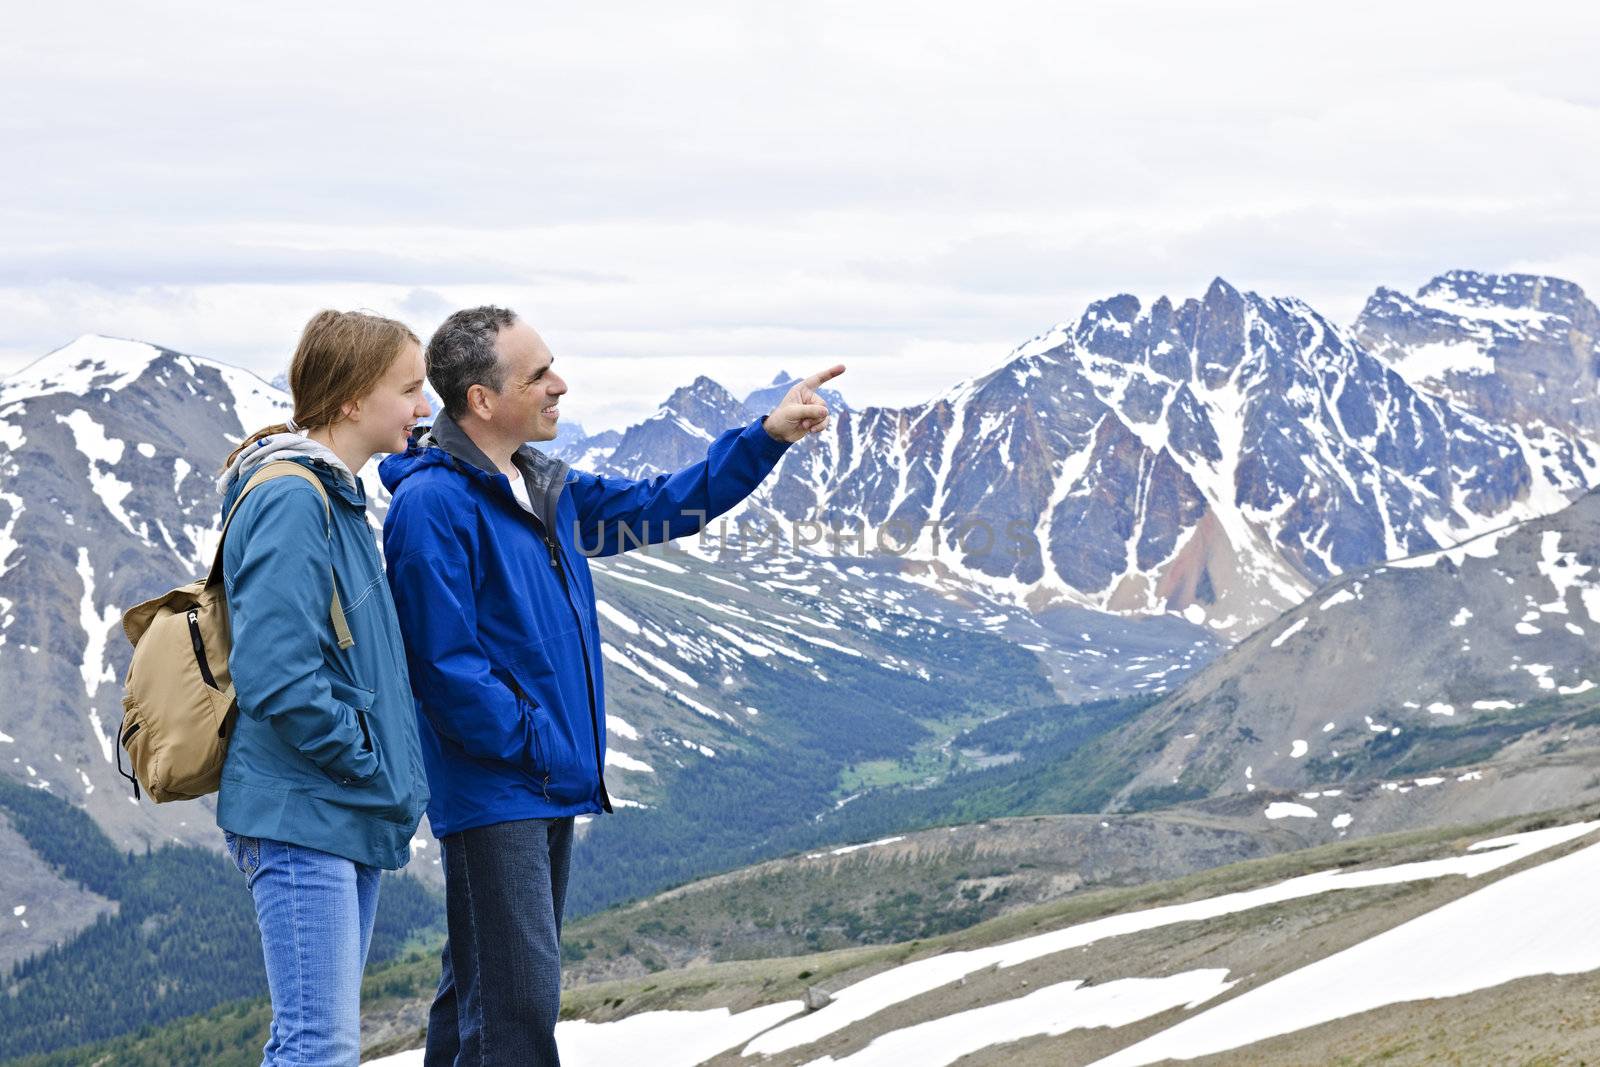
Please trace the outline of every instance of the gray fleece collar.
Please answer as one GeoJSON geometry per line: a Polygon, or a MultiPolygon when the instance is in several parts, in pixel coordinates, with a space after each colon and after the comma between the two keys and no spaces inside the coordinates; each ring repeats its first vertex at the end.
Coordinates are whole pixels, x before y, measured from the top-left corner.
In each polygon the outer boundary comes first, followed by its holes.
{"type": "Polygon", "coordinates": [[[259,440],[243,451],[217,479],[216,487],[219,492],[226,492],[234,479],[247,477],[249,472],[265,462],[302,457],[318,460],[326,464],[344,481],[354,489],[357,484],[355,476],[332,450],[300,434],[290,432],[270,435],[259,440]]]}
{"type": "MultiPolygon", "coordinates": [[[[546,532],[553,531],[559,497],[565,483],[568,465],[524,444],[513,455],[512,460],[523,476],[528,492],[533,515],[546,532]]],[[[439,448],[458,462],[467,465],[488,476],[501,475],[496,466],[448,414],[441,411],[426,436],[419,441],[419,445],[439,448]]]]}
{"type": "MultiPolygon", "coordinates": [[[[490,475],[501,474],[497,467],[458,424],[446,412],[440,411],[427,435],[419,444],[437,446],[454,458],[490,475]]],[[[513,463],[522,471],[532,497],[536,499],[549,491],[553,484],[558,485],[564,482],[567,465],[524,443],[512,456],[513,463]]]]}

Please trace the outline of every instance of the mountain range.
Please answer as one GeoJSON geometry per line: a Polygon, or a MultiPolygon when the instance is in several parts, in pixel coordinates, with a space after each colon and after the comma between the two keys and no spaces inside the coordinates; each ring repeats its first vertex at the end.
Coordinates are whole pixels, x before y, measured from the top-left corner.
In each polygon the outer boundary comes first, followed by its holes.
{"type": "MultiPolygon", "coordinates": [[[[809,597],[875,607],[832,621],[881,664],[895,661],[872,646],[885,631],[873,612],[891,604],[941,625],[1003,636],[1038,661],[1063,700],[1170,689],[1191,670],[1338,576],[1558,510],[1595,481],[1600,314],[1577,286],[1557,279],[1451,271],[1409,296],[1379,288],[1350,329],[1337,327],[1301,301],[1240,292],[1219,278],[1201,298],[1143,306],[1132,296],[1112,296],[1017,348],[996,368],[911,408],[851,407],[835,392],[829,431],[794,448],[737,518],[782,526],[804,520],[863,528],[867,551],[787,544],[770,560],[730,560],[726,540],[708,535],[654,579],[715,589],[718,566],[782,614],[809,597]],[[908,552],[871,551],[879,534],[923,531],[908,552]],[[962,519],[978,518],[1015,552],[981,547],[962,519]]],[[[115,788],[110,744],[127,650],[117,631],[118,610],[196,568],[215,541],[214,469],[240,435],[283,416],[288,400],[280,390],[237,368],[141,343],[87,336],[0,381],[0,676],[10,703],[0,721],[0,753],[22,779],[70,790],[108,827],[187,837],[189,819],[151,821],[115,788]]],[[[644,477],[698,459],[710,437],[767,409],[792,382],[785,374],[742,400],[705,377],[676,390],[654,414],[625,430],[589,435],[567,426],[552,451],[602,473],[644,477]]],[[[675,646],[668,671],[663,633],[627,629],[652,593],[619,563],[604,624],[624,686],[686,695],[735,661],[702,662],[675,646]]],[[[674,738],[693,733],[707,718],[671,700],[688,718],[667,730],[674,738]]],[[[375,521],[385,497],[368,472],[375,521]]],[[[713,629],[696,637],[728,645],[713,629]]]]}
{"type": "MultiPolygon", "coordinates": [[[[810,520],[889,534],[892,546],[922,534],[905,557],[946,581],[1040,611],[1061,603],[1135,615],[1178,614],[1232,638],[1242,637],[1346,570],[1456,543],[1500,524],[1551,512],[1597,482],[1600,417],[1600,313],[1577,286],[1559,279],[1453,271],[1428,282],[1414,298],[1379,288],[1349,329],[1337,326],[1302,301],[1241,292],[1218,278],[1202,297],[1145,306],[1128,294],[1105,299],[1017,348],[996,368],[916,406],[840,411],[824,435],[804,443],[757,495],[756,505],[788,522],[810,520]]],[[[633,476],[670,469],[749,411],[725,390],[702,377],[617,441],[576,441],[567,448],[597,470],[633,476]]]]}
{"type": "MultiPolygon", "coordinates": [[[[611,710],[608,763],[622,814],[582,826],[576,913],[911,817],[926,826],[974,809],[961,796],[978,789],[994,812],[1149,810],[1167,805],[1310,842],[1538,810],[1600,795],[1595,766],[1600,673],[1586,639],[1600,621],[1599,502],[1584,493],[1600,482],[1600,315],[1578,287],[1558,279],[1451,271],[1409,296],[1380,288],[1350,327],[1336,326],[1301,301],[1241,292],[1221,280],[1182,303],[1112,296],[1017,348],[998,367],[910,408],[850,407],[835,393],[829,430],[796,446],[724,531],[595,564],[611,710]],[[862,547],[797,536],[804,524],[860,531],[862,547]],[[1131,698],[1103,713],[1086,701],[1131,698]]],[[[126,659],[119,610],[197,573],[215,543],[217,466],[239,438],[287,412],[285,393],[243,370],[145,343],[88,335],[0,381],[0,771],[83,806],[123,849],[174,839],[216,846],[209,802],[158,807],[134,802],[113,765],[126,659]]],[[[644,478],[698,459],[714,435],[768,410],[792,381],[782,376],[742,400],[706,377],[683,386],[638,425],[591,436],[569,423],[549,450],[600,474],[644,478]]],[[[19,910],[0,926],[0,955],[15,959],[65,938],[110,906],[25,856],[0,886],[19,910]]],[[[420,833],[411,869],[437,879],[437,848],[420,833]]],[[[375,527],[386,498],[365,471],[375,527]]]]}

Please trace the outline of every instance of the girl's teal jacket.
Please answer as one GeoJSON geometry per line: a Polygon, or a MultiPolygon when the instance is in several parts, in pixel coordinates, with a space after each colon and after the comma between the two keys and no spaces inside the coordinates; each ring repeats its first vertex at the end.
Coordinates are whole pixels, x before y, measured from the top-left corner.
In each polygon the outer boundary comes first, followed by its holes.
{"type": "MultiPolygon", "coordinates": [[[[279,478],[257,487],[244,499],[225,537],[222,572],[234,639],[229,662],[240,708],[223,771],[217,810],[217,825],[236,834],[295,843],[389,870],[403,867],[428,796],[401,634],[360,486],[328,463],[306,457],[304,451],[270,436],[257,447],[262,459],[294,458],[317,474],[328,495],[332,519],[315,489],[298,477],[279,478]],[[355,644],[340,650],[328,614],[334,580],[355,644]]],[[[224,516],[260,459],[250,455],[234,469],[224,497],[224,516]]]]}

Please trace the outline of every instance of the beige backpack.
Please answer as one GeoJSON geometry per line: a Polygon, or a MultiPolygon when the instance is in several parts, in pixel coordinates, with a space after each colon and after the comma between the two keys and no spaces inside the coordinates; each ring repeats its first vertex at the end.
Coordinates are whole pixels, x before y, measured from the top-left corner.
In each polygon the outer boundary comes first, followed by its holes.
{"type": "MultiPolygon", "coordinates": [[[[197,798],[217,790],[237,707],[229,667],[231,638],[226,598],[222,584],[223,540],[241,501],[255,488],[278,477],[298,476],[313,484],[332,518],[326,491],[317,476],[299,463],[274,460],[252,475],[227,515],[208,575],[126,611],[122,627],[135,648],[125,681],[124,715],[120,730],[116,769],[133,783],[134,797],[139,798],[141,785],[156,803],[197,798]],[[122,768],[121,748],[128,752],[132,773],[122,768]]],[[[341,649],[353,644],[335,585],[329,615],[341,649]]]]}

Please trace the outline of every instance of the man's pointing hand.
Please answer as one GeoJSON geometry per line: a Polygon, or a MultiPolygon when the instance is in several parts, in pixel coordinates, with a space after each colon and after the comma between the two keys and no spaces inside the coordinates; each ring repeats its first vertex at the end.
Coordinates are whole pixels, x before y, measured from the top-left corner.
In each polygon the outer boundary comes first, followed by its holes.
{"type": "Polygon", "coordinates": [[[817,372],[794,384],[775,408],[765,419],[764,428],[773,438],[791,444],[797,442],[809,434],[819,432],[826,427],[830,411],[817,391],[822,385],[843,373],[846,368],[842,365],[836,365],[825,370],[817,372]]]}

